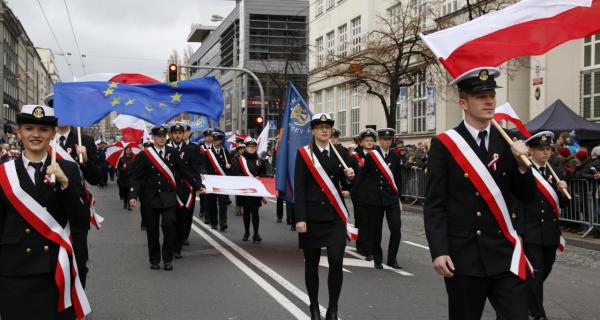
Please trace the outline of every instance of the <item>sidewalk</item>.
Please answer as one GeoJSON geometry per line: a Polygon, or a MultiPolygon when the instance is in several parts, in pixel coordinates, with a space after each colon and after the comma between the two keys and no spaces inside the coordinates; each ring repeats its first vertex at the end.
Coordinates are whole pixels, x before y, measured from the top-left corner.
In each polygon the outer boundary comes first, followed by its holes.
{"type": "MultiPolygon", "coordinates": [[[[564,230],[562,234],[566,241],[567,246],[571,245],[574,246],[594,250],[600,251],[600,239],[589,235],[586,238],[582,238],[578,233],[564,232],[564,230]]],[[[423,214],[423,207],[420,205],[409,205],[403,202],[403,209],[410,212],[414,213],[423,214]]]]}

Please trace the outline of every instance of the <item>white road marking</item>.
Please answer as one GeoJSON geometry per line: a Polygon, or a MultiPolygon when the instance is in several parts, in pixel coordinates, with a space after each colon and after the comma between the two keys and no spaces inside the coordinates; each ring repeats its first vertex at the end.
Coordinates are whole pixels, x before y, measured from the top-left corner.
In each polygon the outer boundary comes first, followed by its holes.
{"type": "MultiPolygon", "coordinates": [[[[392,268],[384,264],[383,266],[384,270],[389,270],[399,274],[403,276],[414,276],[414,275],[408,272],[401,270],[392,268]]],[[[365,257],[356,252],[356,248],[348,246],[346,246],[346,253],[347,253],[356,257],[360,259],[365,259],[365,257]]],[[[372,268],[372,262],[369,262],[369,264],[372,268]]]]}
{"type": "Polygon", "coordinates": [[[311,318],[300,309],[280,292],[235,256],[228,250],[217,242],[202,230],[195,225],[192,225],[192,229],[207,241],[211,245],[216,249],[257,284],[270,295],[289,312],[293,315],[295,319],[307,320],[311,318]]]}
{"type": "Polygon", "coordinates": [[[428,250],[429,250],[429,247],[427,246],[416,243],[409,241],[401,241],[407,244],[421,248],[428,250]]]}
{"type": "MultiPolygon", "coordinates": [[[[220,233],[204,225],[202,221],[195,216],[193,218],[196,223],[222,241],[241,256],[280,285],[301,300],[307,305],[310,305],[310,301],[308,295],[289,281],[269,267],[227,238],[220,233]]],[[[325,313],[327,309],[320,305],[320,309],[321,313],[325,313]]]]}

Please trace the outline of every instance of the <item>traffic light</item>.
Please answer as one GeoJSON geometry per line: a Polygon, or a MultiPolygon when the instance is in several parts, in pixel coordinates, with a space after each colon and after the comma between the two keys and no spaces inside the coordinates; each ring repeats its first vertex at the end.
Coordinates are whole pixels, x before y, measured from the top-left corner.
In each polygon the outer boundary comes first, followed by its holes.
{"type": "Polygon", "coordinates": [[[264,121],[262,116],[257,116],[255,120],[256,126],[258,128],[262,128],[263,124],[264,121]]]}
{"type": "Polygon", "coordinates": [[[177,82],[178,80],[178,68],[176,64],[170,64],[168,68],[168,81],[171,82],[177,82]]]}

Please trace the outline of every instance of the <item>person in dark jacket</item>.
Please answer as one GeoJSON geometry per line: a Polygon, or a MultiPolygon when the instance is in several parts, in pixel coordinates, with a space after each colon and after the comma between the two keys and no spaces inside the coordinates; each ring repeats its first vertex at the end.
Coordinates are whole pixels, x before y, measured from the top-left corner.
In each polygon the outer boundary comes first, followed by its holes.
{"type": "MultiPolygon", "coordinates": [[[[213,140],[213,145],[204,154],[203,160],[204,166],[204,174],[213,175],[227,175],[231,174],[232,166],[232,160],[229,154],[223,145],[225,135],[223,131],[217,129],[212,132],[213,140]]],[[[206,196],[206,207],[209,217],[209,221],[213,229],[217,229],[217,225],[220,227],[220,231],[224,231],[228,228],[227,219],[227,207],[231,202],[228,195],[208,194],[206,196]]]]}
{"type": "Polygon", "coordinates": [[[117,179],[117,183],[119,187],[119,194],[120,198],[124,201],[124,208],[130,211],[132,210],[129,204],[129,199],[130,179],[129,174],[133,165],[135,158],[135,154],[133,154],[131,146],[128,145],[124,150],[124,154],[119,160],[117,164],[118,175],[117,179]]]}
{"type": "Polygon", "coordinates": [[[344,157],[342,147],[335,150],[329,141],[334,121],[329,114],[322,113],[313,115],[311,122],[312,140],[310,145],[303,147],[298,150],[295,162],[295,177],[294,181],[296,225],[296,229],[299,234],[299,244],[304,253],[305,263],[305,281],[310,302],[311,320],[320,319],[318,296],[319,279],[318,274],[318,269],[321,253],[321,248],[326,247],[329,265],[328,289],[329,293],[329,303],[326,315],[327,320],[337,319],[339,297],[341,292],[343,277],[342,265],[347,237],[347,225],[340,213],[346,208],[342,197],[348,194],[349,184],[354,178],[354,172],[351,168],[345,169],[342,162],[347,163],[347,158],[339,159],[335,151],[344,157]],[[340,200],[333,203],[329,200],[328,195],[340,200]]]}
{"type": "MultiPolygon", "coordinates": [[[[235,175],[243,176],[264,177],[266,176],[266,167],[263,160],[257,155],[257,143],[255,139],[249,137],[244,142],[246,149],[244,153],[238,155],[235,159],[233,166],[235,175]]],[[[242,239],[244,241],[248,241],[250,233],[249,234],[250,222],[252,222],[253,230],[253,236],[252,238],[254,243],[263,241],[259,233],[259,209],[263,203],[263,197],[238,196],[236,202],[236,203],[242,207],[242,211],[245,232],[242,239]]]]}

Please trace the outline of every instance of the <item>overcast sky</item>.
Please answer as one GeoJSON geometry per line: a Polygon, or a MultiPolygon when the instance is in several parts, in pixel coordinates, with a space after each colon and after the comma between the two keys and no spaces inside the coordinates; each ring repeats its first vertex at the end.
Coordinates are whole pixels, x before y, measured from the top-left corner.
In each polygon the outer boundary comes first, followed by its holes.
{"type": "MultiPolygon", "coordinates": [[[[37,0],[6,0],[9,6],[23,25],[35,47],[52,48],[62,81],[72,81],[74,76],[81,76],[85,74],[109,72],[121,73],[128,72],[141,73],[162,80],[167,67],[167,59],[174,48],[181,53],[188,44],[186,40],[192,23],[213,24],[210,20],[213,13],[225,17],[235,7],[235,1],[230,0],[39,0],[43,8],[63,50],[72,54],[66,61],[45,20],[37,0]],[[70,26],[65,5],[66,1],[81,53],[88,56],[83,60],[85,67],[84,71],[70,26]],[[71,64],[72,74],[69,68],[67,61],[71,64]]],[[[197,48],[200,44],[192,44],[193,48],[197,48]]]]}

